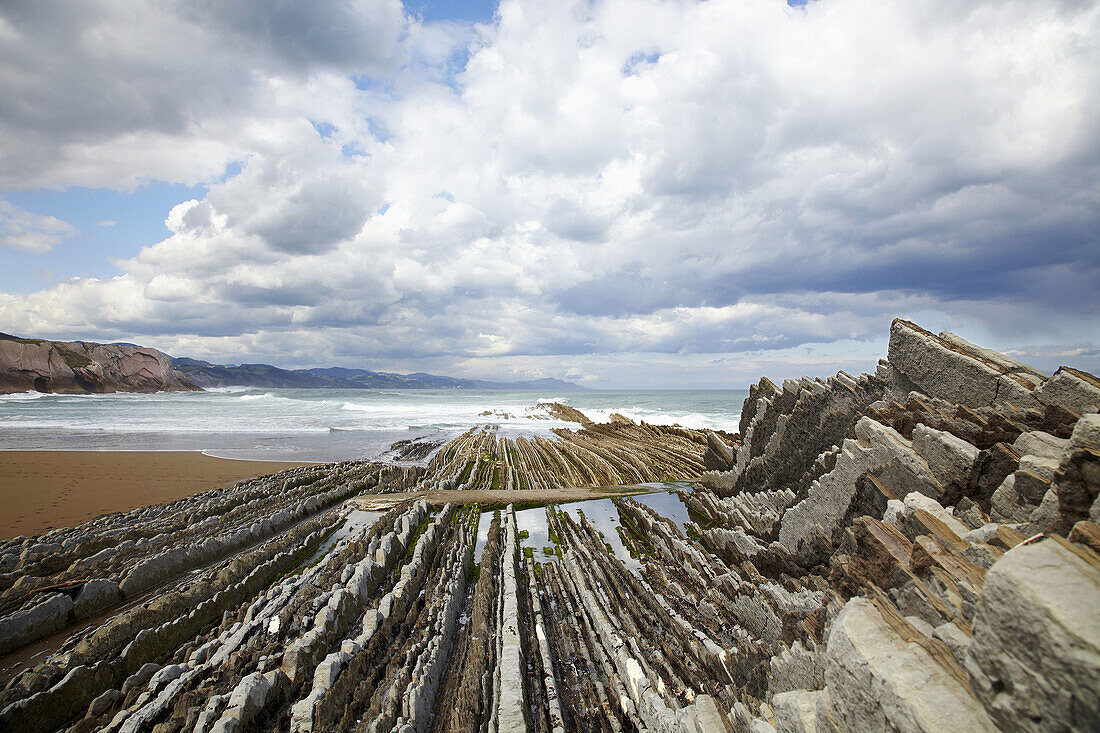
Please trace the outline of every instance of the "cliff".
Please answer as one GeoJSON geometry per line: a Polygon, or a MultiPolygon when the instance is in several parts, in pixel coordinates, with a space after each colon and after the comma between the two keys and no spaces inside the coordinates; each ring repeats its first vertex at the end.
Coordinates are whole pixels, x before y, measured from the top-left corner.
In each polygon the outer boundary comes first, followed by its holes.
{"type": "Polygon", "coordinates": [[[64,393],[154,392],[161,391],[196,391],[200,389],[182,373],[172,367],[168,356],[153,348],[118,344],[99,344],[87,342],[63,342],[38,339],[22,339],[4,335],[0,340],[0,393],[32,391],[64,393]]]}

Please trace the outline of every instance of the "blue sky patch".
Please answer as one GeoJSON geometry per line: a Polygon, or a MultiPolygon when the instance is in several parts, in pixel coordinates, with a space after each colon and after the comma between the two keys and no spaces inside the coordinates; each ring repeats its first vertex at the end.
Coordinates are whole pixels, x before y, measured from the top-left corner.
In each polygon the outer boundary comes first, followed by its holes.
{"type": "Polygon", "coordinates": [[[163,223],[171,208],[184,201],[204,198],[207,186],[189,186],[155,183],[133,192],[76,187],[61,191],[48,190],[0,194],[2,198],[32,213],[52,216],[72,224],[78,230],[76,234],[61,241],[48,253],[40,254],[0,248],[0,291],[18,294],[34,292],[74,277],[110,278],[121,273],[109,259],[134,257],[142,247],[166,239],[170,233],[163,223]]]}

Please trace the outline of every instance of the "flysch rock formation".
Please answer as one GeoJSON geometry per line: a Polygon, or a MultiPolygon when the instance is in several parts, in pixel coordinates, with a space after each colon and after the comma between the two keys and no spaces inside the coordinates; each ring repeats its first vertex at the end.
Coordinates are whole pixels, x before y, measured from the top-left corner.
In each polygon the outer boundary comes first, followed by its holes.
{"type": "Polygon", "coordinates": [[[707,451],[707,434],[678,427],[637,424],[625,418],[606,424],[594,424],[578,410],[570,407],[569,420],[585,425],[581,430],[556,429],[550,437],[540,435],[503,437],[492,427],[475,427],[447,444],[431,459],[419,489],[472,489],[535,490],[557,488],[630,485],[651,482],[696,479],[702,473],[704,455],[707,451]]]}
{"type": "Polygon", "coordinates": [[[173,368],[168,357],[156,349],[130,345],[83,342],[62,342],[37,339],[0,338],[0,393],[33,391],[59,393],[82,393],[196,391],[201,390],[182,373],[173,368]]]}
{"type": "Polygon", "coordinates": [[[472,431],[442,447],[426,468],[353,462],[294,469],[195,497],[0,544],[0,665],[38,644],[50,646],[48,658],[11,676],[0,696],[0,731],[693,731],[1092,731],[1100,725],[1100,391],[1095,376],[1065,367],[1050,377],[948,334],[937,336],[896,320],[889,352],[876,374],[758,383],[746,401],[739,435],[719,435],[615,422],[539,439],[507,440],[489,430],[472,431]],[[637,497],[614,499],[618,551],[584,509],[527,509],[544,515],[548,547],[531,547],[514,509],[396,499],[393,509],[368,515],[354,507],[361,496],[433,488],[507,488],[528,505],[538,488],[702,476],[694,489],[677,489],[689,520],[667,518],[637,497]]]}

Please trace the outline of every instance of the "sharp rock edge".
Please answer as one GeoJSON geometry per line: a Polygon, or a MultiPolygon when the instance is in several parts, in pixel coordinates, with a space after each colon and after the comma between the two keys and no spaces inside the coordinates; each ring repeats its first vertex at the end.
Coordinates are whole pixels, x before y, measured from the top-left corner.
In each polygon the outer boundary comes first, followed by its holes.
{"type": "Polygon", "coordinates": [[[176,501],[0,544],[0,649],[6,665],[37,643],[52,652],[46,660],[11,677],[0,697],[0,731],[600,731],[1094,730],[1100,721],[1100,415],[1100,380],[1066,366],[1049,376],[950,334],[935,335],[900,319],[892,325],[889,352],[874,374],[757,383],[750,391],[737,435],[614,421],[538,438],[505,438],[490,429],[474,429],[443,446],[421,468],[354,462],[294,469],[176,501]],[[513,506],[490,508],[403,498],[412,490],[502,490],[516,504],[561,487],[615,485],[681,479],[699,481],[681,494],[691,520],[679,525],[632,498],[615,499],[620,540],[634,559],[624,564],[587,514],[545,508],[549,548],[526,545],[513,506]],[[391,509],[358,523],[356,507],[391,495],[391,509]]]}

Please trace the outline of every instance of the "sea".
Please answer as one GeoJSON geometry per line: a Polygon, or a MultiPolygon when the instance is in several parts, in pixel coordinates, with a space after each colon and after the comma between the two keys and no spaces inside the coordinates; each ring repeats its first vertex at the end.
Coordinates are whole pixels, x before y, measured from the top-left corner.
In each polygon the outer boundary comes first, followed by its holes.
{"type": "Polygon", "coordinates": [[[554,401],[574,407],[596,422],[607,422],[613,412],[646,423],[735,432],[747,391],[656,391],[586,390],[549,392],[489,390],[362,390],[225,387],[205,391],[146,394],[61,395],[32,392],[0,395],[0,450],[191,450],[222,458],[284,461],[386,460],[393,442],[409,439],[448,440],[477,425],[492,425],[504,435],[553,435],[552,428],[578,428],[578,424],[554,419],[547,408],[554,401]]]}

